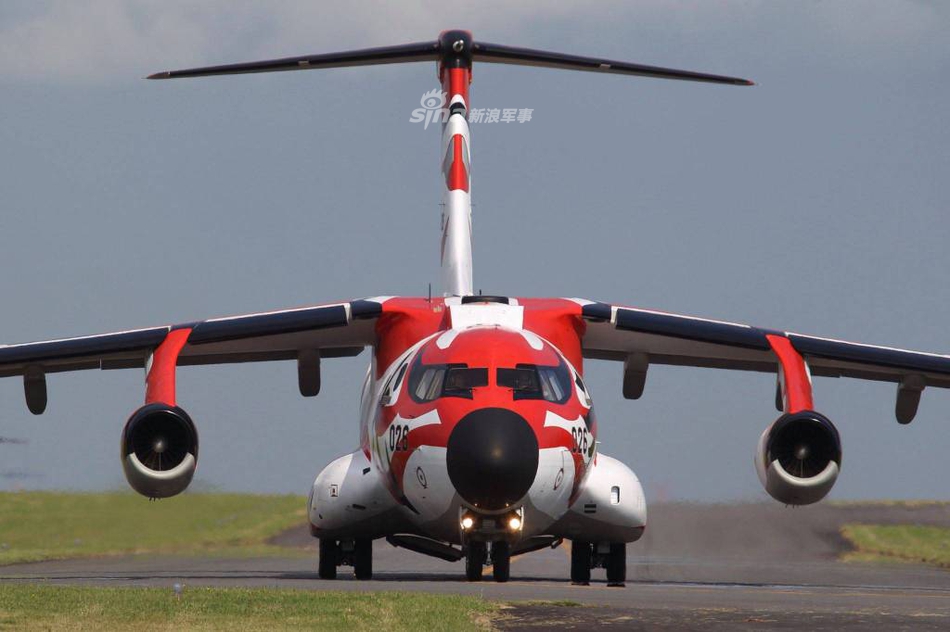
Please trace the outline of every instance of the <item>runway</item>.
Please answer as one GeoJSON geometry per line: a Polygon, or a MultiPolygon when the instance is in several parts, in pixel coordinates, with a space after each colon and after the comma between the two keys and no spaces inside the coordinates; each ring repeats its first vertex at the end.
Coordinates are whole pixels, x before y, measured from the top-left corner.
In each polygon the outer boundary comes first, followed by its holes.
{"type": "Polygon", "coordinates": [[[880,565],[836,561],[845,546],[837,531],[844,522],[912,522],[950,526],[950,505],[926,505],[912,509],[862,505],[787,509],[781,506],[751,504],[722,506],[659,505],[652,511],[646,537],[628,548],[628,582],[626,588],[607,588],[601,571],[594,571],[594,582],[586,587],[570,585],[568,578],[569,544],[513,559],[510,583],[466,583],[461,563],[449,563],[414,554],[377,540],[374,551],[374,580],[357,583],[346,568],[335,581],[317,580],[314,542],[302,528],[278,537],[280,544],[313,548],[313,557],[229,559],[212,557],[128,557],[34,563],[0,568],[0,581],[42,581],[47,583],[137,586],[258,586],[320,590],[374,590],[477,594],[494,601],[511,602],[496,625],[501,629],[588,628],[592,621],[619,629],[679,629],[693,627],[731,629],[742,623],[751,629],[853,629],[878,626],[890,629],[950,629],[950,571],[905,563],[880,565]],[[539,601],[575,602],[583,607],[530,603],[539,601]]]}

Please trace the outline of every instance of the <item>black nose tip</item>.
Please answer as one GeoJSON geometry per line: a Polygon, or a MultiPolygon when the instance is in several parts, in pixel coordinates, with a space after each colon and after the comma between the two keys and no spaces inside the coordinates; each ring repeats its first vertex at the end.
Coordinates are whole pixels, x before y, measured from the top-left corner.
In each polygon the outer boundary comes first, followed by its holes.
{"type": "Polygon", "coordinates": [[[461,497],[476,507],[491,510],[501,510],[518,501],[527,493],[536,476],[539,456],[537,439],[533,430],[524,418],[510,410],[499,408],[487,408],[471,412],[458,422],[449,437],[446,456],[448,474],[453,485],[461,497]]]}

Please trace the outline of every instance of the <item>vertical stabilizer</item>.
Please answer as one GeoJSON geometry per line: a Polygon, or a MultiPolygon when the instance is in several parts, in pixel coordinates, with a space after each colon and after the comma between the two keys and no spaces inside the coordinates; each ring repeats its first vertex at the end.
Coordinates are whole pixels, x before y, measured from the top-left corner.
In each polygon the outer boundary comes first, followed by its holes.
{"type": "Polygon", "coordinates": [[[469,106],[469,88],[472,66],[472,39],[469,31],[444,31],[440,36],[441,58],[439,62],[439,74],[448,114],[442,129],[442,169],[445,185],[442,201],[441,273],[443,294],[447,296],[473,295],[470,153],[470,131],[467,118],[469,106]]]}
{"type": "Polygon", "coordinates": [[[445,185],[442,201],[441,272],[443,294],[447,296],[473,295],[470,150],[469,109],[469,85],[471,81],[473,60],[483,63],[520,65],[611,74],[738,85],[754,85],[746,79],[597,58],[473,41],[471,33],[463,30],[448,30],[440,33],[439,40],[373,48],[168,71],[152,74],[148,79],[161,79],[346,67],[355,66],[436,61],[448,116],[443,117],[442,144],[442,169],[445,185]]]}

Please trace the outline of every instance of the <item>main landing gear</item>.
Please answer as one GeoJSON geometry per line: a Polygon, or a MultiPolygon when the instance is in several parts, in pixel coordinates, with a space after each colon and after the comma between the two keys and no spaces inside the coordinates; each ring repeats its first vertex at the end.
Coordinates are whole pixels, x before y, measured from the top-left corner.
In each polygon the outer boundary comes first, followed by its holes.
{"type": "Polygon", "coordinates": [[[608,586],[621,587],[625,585],[626,575],[626,543],[594,543],[576,540],[571,543],[571,582],[576,585],[589,585],[591,576],[591,569],[602,567],[606,569],[607,580],[608,586]]]}
{"type": "Polygon", "coordinates": [[[356,579],[363,580],[368,580],[372,578],[372,551],[373,543],[372,539],[338,540],[319,538],[319,547],[318,574],[321,579],[337,579],[337,566],[348,565],[353,566],[356,579]]]}
{"type": "MultiPolygon", "coordinates": [[[[471,581],[482,581],[484,568],[488,561],[488,543],[481,541],[469,541],[465,558],[466,580],[471,581]]],[[[490,557],[493,579],[499,583],[508,581],[510,577],[510,568],[511,550],[509,541],[496,541],[491,544],[490,557]]]]}

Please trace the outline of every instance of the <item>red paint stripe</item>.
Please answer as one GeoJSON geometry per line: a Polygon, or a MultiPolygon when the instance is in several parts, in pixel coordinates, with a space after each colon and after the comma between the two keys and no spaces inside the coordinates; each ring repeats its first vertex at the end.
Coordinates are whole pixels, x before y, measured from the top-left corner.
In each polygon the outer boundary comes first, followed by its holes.
{"type": "Polygon", "coordinates": [[[446,107],[450,105],[455,95],[461,95],[465,103],[466,109],[470,106],[468,98],[468,88],[471,81],[471,73],[470,69],[464,68],[449,68],[441,73],[443,89],[447,94],[446,107]]]}
{"type": "Polygon", "coordinates": [[[464,142],[462,134],[455,134],[451,142],[452,146],[452,161],[450,166],[446,175],[447,186],[449,190],[460,190],[469,191],[469,187],[468,176],[464,160],[464,142]]]}
{"type": "Polygon", "coordinates": [[[187,328],[172,331],[168,334],[163,342],[153,353],[151,366],[146,379],[146,404],[157,403],[164,403],[172,406],[176,405],[176,369],[178,357],[192,330],[187,328]]]}
{"type": "Polygon", "coordinates": [[[806,365],[803,358],[794,348],[789,339],[783,336],[770,334],[766,336],[783,369],[786,406],[786,413],[795,413],[805,410],[813,410],[813,400],[811,383],[808,376],[806,365]]]}
{"type": "MultiPolygon", "coordinates": [[[[468,90],[471,79],[471,68],[443,68],[440,72],[443,90],[446,94],[446,109],[450,106],[454,97],[458,95],[462,97],[466,108],[466,115],[470,106],[468,90]]],[[[454,135],[452,142],[452,161],[445,175],[448,189],[469,191],[469,179],[463,156],[463,143],[461,135],[454,135]]]]}

